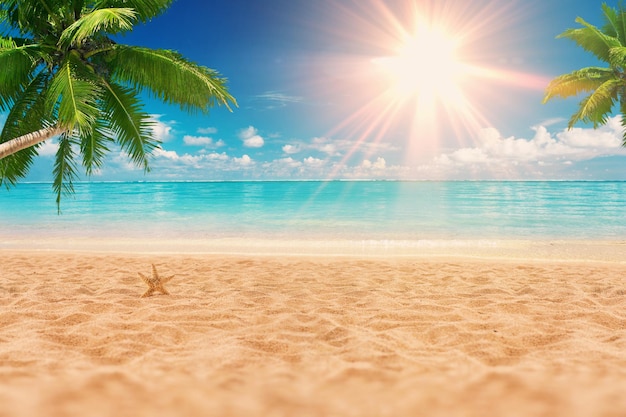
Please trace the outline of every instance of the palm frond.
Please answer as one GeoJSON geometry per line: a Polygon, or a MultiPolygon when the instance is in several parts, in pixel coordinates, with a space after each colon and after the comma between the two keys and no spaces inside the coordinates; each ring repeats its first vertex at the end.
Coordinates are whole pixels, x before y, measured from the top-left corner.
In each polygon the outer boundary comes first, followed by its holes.
{"type": "Polygon", "coordinates": [[[544,103],[555,97],[565,98],[577,95],[582,92],[592,91],[600,86],[607,81],[616,78],[615,72],[609,68],[592,67],[588,67],[559,76],[552,80],[546,89],[546,93],[543,100],[544,103]]]}
{"type": "Polygon", "coordinates": [[[136,165],[141,166],[148,171],[148,156],[159,143],[152,138],[151,132],[152,122],[150,116],[144,112],[135,92],[131,89],[114,83],[107,83],[102,97],[104,105],[104,110],[107,115],[106,119],[109,124],[109,128],[122,148],[136,165]]]}
{"type": "Polygon", "coordinates": [[[59,44],[66,47],[73,45],[81,45],[84,40],[101,31],[112,34],[123,32],[131,30],[136,19],[136,13],[133,9],[127,8],[108,8],[104,9],[98,9],[84,15],[64,30],[60,37],[59,44]]]}
{"type": "Polygon", "coordinates": [[[0,184],[8,188],[15,185],[22,179],[26,177],[38,153],[36,145],[22,150],[4,158],[0,159],[0,184]]]}
{"type": "Polygon", "coordinates": [[[57,210],[60,212],[60,204],[62,196],[74,193],[73,181],[77,178],[75,159],[75,152],[74,147],[77,145],[76,140],[71,134],[65,134],[60,136],[59,141],[59,146],[55,157],[55,161],[53,171],[53,189],[56,195],[57,210]]]}
{"type": "Polygon", "coordinates": [[[35,66],[35,62],[31,56],[26,52],[24,47],[19,47],[10,39],[0,39],[0,67],[3,71],[0,71],[0,111],[6,111],[8,109],[30,79],[31,73],[35,66]]]}
{"type": "Polygon", "coordinates": [[[614,8],[605,3],[602,4],[602,8],[605,24],[602,29],[603,32],[610,36],[615,37],[619,40],[621,44],[626,46],[626,11],[623,7],[621,1],[618,7],[614,8]]]}
{"type": "Polygon", "coordinates": [[[0,37],[0,50],[3,49],[14,49],[16,46],[15,41],[14,43],[13,39],[1,36],[0,37]]]}
{"type": "Polygon", "coordinates": [[[623,129],[622,146],[622,147],[626,147],[626,100],[622,99],[620,105],[621,120],[621,124],[623,129]]]}
{"type": "Polygon", "coordinates": [[[619,46],[621,47],[612,48],[609,52],[611,66],[615,68],[626,68],[626,46],[619,46]]]}
{"type": "MultiPolygon", "coordinates": [[[[45,74],[39,73],[26,87],[21,95],[16,100],[13,106],[7,115],[4,125],[0,134],[0,144],[27,133],[34,132],[52,125],[53,121],[46,117],[45,98],[39,93],[44,87],[47,78],[45,74]]],[[[38,153],[38,146],[27,148],[7,157],[0,159],[0,183],[11,187],[27,175],[38,153]]]]}
{"type": "Polygon", "coordinates": [[[95,3],[94,9],[108,8],[125,7],[133,9],[137,14],[137,18],[142,22],[146,22],[155,17],[163,13],[173,2],[173,0],[100,0],[95,3]]]}
{"type": "Polygon", "coordinates": [[[7,12],[4,8],[0,8],[0,25],[9,25],[8,17],[8,13],[7,12]]]}
{"type": "Polygon", "coordinates": [[[618,12],[616,9],[609,6],[605,2],[602,5],[603,16],[605,23],[601,31],[610,36],[618,38],[623,44],[623,38],[619,35],[623,34],[623,32],[618,21],[618,12]]]}
{"type": "Polygon", "coordinates": [[[39,34],[44,33],[48,30],[62,26],[62,21],[61,17],[58,13],[61,8],[58,0],[42,0],[34,1],[12,0],[3,0],[2,4],[5,15],[4,20],[13,28],[17,30],[22,34],[39,34]]]}
{"type": "Polygon", "coordinates": [[[569,29],[562,33],[556,38],[567,38],[577,43],[580,47],[593,54],[599,59],[605,62],[609,62],[610,58],[609,49],[621,46],[619,40],[615,37],[610,36],[602,32],[596,27],[588,23],[579,17],[575,21],[584,26],[583,28],[569,29]]]}
{"type": "Polygon", "coordinates": [[[158,50],[120,45],[116,45],[111,54],[110,67],[114,69],[113,78],[124,83],[128,83],[138,90],[148,89],[157,97],[167,103],[177,104],[185,111],[200,111],[206,114],[210,108],[216,105],[224,105],[230,109],[230,104],[236,105],[236,101],[228,92],[226,86],[226,79],[221,77],[215,70],[190,62],[176,52],[168,50],[158,50]]]}
{"type": "Polygon", "coordinates": [[[107,129],[103,120],[99,119],[97,124],[91,132],[85,134],[80,137],[80,150],[83,157],[83,165],[88,176],[93,175],[94,171],[102,167],[106,155],[110,150],[109,145],[113,143],[113,141],[108,133],[107,129]]]}
{"type": "Polygon", "coordinates": [[[618,79],[613,79],[607,81],[601,85],[590,95],[581,101],[578,111],[570,118],[569,127],[573,127],[574,124],[578,122],[593,123],[594,128],[606,123],[608,117],[615,102],[618,98],[620,89],[623,87],[623,82],[618,79]]]}
{"type": "Polygon", "coordinates": [[[49,109],[58,105],[58,126],[68,130],[78,130],[81,135],[89,133],[92,129],[99,114],[97,102],[101,89],[95,84],[87,79],[89,71],[76,56],[70,54],[66,60],[62,63],[51,81],[47,94],[47,101],[49,109]]]}
{"type": "Polygon", "coordinates": [[[45,106],[45,99],[41,92],[45,87],[47,80],[47,74],[39,73],[33,79],[24,89],[20,95],[14,102],[7,116],[2,130],[0,133],[0,143],[3,143],[16,137],[48,127],[53,124],[54,115],[49,116],[50,111],[45,106]]]}

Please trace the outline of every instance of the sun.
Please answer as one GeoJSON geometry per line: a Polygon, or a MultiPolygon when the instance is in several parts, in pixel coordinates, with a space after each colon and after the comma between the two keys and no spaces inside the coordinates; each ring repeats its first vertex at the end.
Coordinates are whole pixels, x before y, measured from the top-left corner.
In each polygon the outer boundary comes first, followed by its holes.
{"type": "Polygon", "coordinates": [[[415,97],[419,98],[421,102],[433,105],[438,101],[448,105],[461,99],[461,83],[467,69],[459,56],[460,39],[450,35],[443,27],[420,23],[416,28],[414,32],[405,36],[403,40],[395,49],[395,54],[388,56],[376,58],[373,61],[381,70],[389,85],[389,94],[402,101],[415,97]]]}
{"type": "Polygon", "coordinates": [[[325,134],[326,137],[344,137],[354,144],[344,155],[342,163],[363,156],[370,161],[385,149],[401,148],[406,166],[415,166],[440,156],[443,150],[466,146],[479,138],[483,128],[493,126],[492,117],[515,105],[509,95],[515,89],[542,93],[549,80],[544,76],[524,72],[513,65],[517,51],[503,49],[511,40],[499,34],[519,17],[509,2],[490,0],[476,2],[464,0],[328,0],[333,6],[330,51],[311,66],[307,63],[316,93],[332,98],[334,123],[325,134]]]}

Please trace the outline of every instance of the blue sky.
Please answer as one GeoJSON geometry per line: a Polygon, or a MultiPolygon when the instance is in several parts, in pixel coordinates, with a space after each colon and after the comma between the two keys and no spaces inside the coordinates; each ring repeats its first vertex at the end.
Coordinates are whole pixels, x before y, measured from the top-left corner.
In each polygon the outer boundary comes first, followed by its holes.
{"type": "MultiPolygon", "coordinates": [[[[217,1],[177,0],[166,13],[118,40],[122,43],[177,50],[189,59],[217,70],[229,80],[228,86],[240,105],[231,112],[217,107],[208,115],[189,115],[145,96],[146,110],[155,116],[155,133],[163,142],[151,160],[152,171],[148,174],[132,166],[117,149],[93,180],[197,180],[371,178],[393,179],[626,179],[626,153],[621,147],[621,127],[617,117],[599,130],[583,125],[567,131],[566,123],[579,99],[557,100],[542,104],[545,85],[556,75],[599,63],[568,40],[554,38],[567,28],[578,27],[574,20],[579,15],[594,25],[602,25],[601,1],[541,0],[239,0],[217,1]],[[399,52],[409,39],[418,39],[419,28],[427,27],[429,37],[438,32],[455,45],[453,62],[441,51],[444,47],[417,46],[417,64],[399,52]],[[414,83],[406,73],[418,72],[427,82],[414,83]]],[[[28,180],[50,180],[55,142],[45,144],[28,180]]]]}

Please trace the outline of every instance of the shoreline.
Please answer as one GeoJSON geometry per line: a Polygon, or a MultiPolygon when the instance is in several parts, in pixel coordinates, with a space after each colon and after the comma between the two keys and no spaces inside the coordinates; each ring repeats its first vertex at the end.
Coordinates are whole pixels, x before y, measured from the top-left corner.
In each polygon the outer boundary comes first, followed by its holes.
{"type": "Polygon", "coordinates": [[[291,239],[253,238],[172,239],[165,237],[145,239],[125,238],[46,237],[42,239],[35,236],[16,238],[4,238],[0,235],[0,252],[55,252],[96,254],[179,255],[268,256],[286,257],[379,258],[458,258],[491,260],[605,262],[609,263],[626,264],[626,241],[602,240],[519,240],[485,239],[469,240],[459,239],[405,240],[291,239]]]}

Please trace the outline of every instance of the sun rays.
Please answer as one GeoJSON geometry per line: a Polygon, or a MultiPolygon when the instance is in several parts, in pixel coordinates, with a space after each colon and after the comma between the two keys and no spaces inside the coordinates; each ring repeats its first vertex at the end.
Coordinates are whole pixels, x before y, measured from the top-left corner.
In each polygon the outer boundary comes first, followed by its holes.
{"type": "Polygon", "coordinates": [[[498,38],[499,30],[512,22],[511,6],[490,0],[471,2],[453,0],[399,1],[366,0],[358,2],[332,2],[335,14],[332,33],[339,40],[337,49],[345,50],[324,57],[325,73],[337,73],[331,85],[337,88],[341,94],[334,91],[342,110],[349,109],[328,133],[329,137],[350,137],[355,144],[352,150],[344,155],[344,164],[358,151],[363,152],[363,143],[393,142],[405,148],[406,162],[413,162],[435,154],[446,144],[467,144],[479,130],[494,125],[489,119],[489,106],[496,106],[500,87],[544,90],[548,78],[497,67],[494,50],[502,50],[502,39],[498,38]]]}
{"type": "Polygon", "coordinates": [[[458,40],[450,36],[444,28],[430,25],[424,21],[417,21],[413,32],[406,35],[406,39],[400,42],[394,55],[381,57],[372,59],[372,63],[380,67],[383,76],[388,78],[389,87],[388,92],[400,100],[405,100],[415,95],[422,97],[425,104],[433,104],[437,100],[447,101],[457,100],[459,95],[458,80],[463,76],[465,71],[463,63],[457,57],[458,40]]]}

